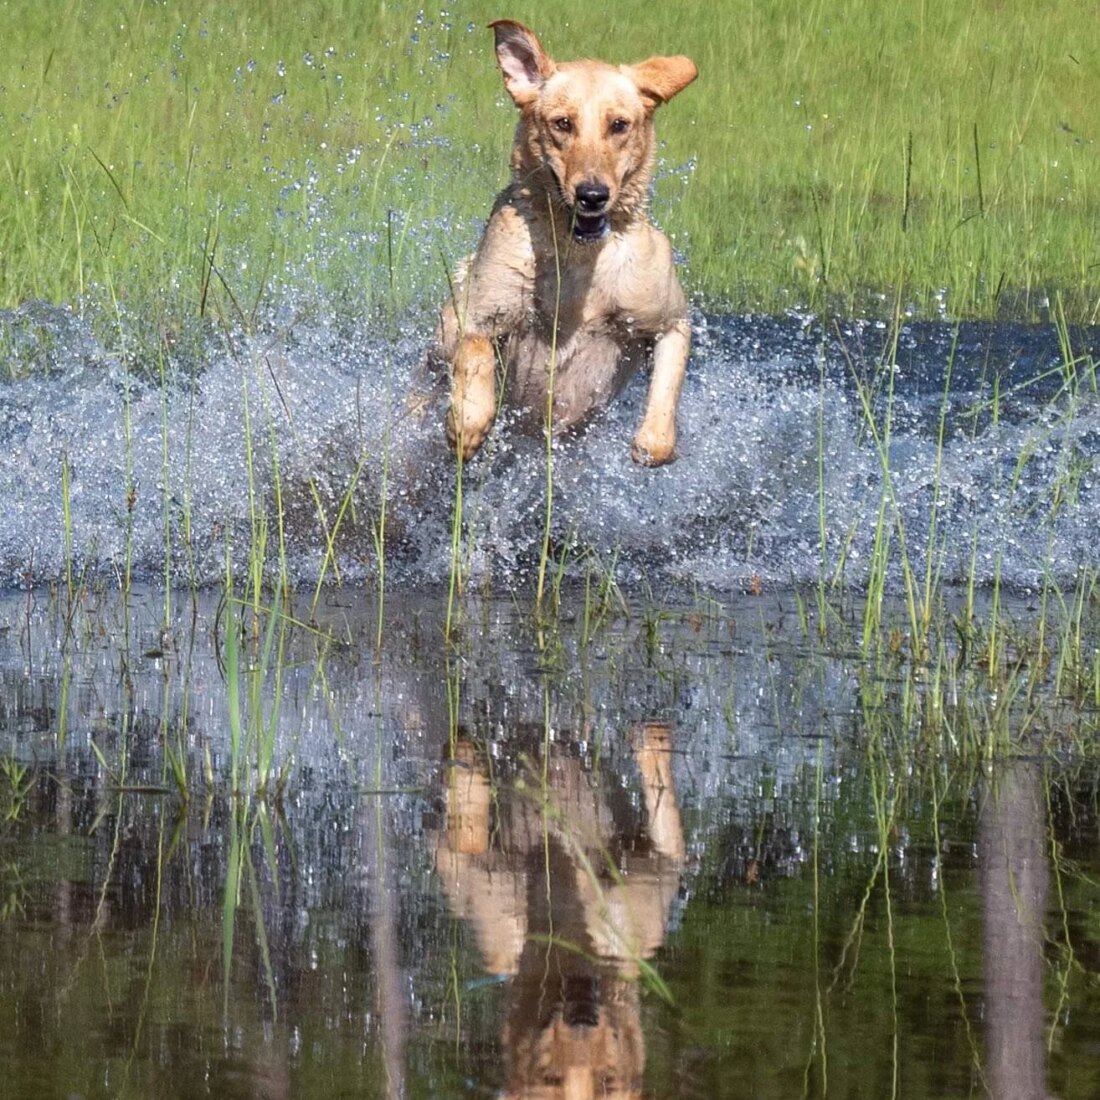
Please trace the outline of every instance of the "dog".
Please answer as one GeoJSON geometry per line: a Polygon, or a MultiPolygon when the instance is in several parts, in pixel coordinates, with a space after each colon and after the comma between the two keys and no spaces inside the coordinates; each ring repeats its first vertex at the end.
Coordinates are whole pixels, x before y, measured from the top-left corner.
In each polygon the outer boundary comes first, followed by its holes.
{"type": "Polygon", "coordinates": [[[512,182],[497,198],[476,253],[453,277],[450,297],[442,309],[430,358],[450,370],[450,404],[445,421],[448,440],[463,461],[483,444],[497,412],[497,366],[502,367],[504,400],[531,423],[559,433],[581,424],[606,404],[642,364],[652,365],[644,416],[632,442],[631,455],[636,463],[657,467],[675,458],[677,406],[691,346],[687,301],[677,279],[669,240],[647,220],[647,200],[655,154],[654,111],[697,78],[696,65],[684,56],[656,57],[628,66],[594,61],[554,62],[528,28],[512,20],[490,23],[504,86],[520,111],[512,155],[512,182]]]}
{"type": "Polygon", "coordinates": [[[565,740],[550,745],[543,770],[545,785],[501,781],[499,772],[491,777],[487,757],[466,734],[459,734],[446,778],[443,827],[434,830],[435,866],[452,911],[470,925],[487,972],[508,978],[502,1039],[507,1063],[507,1082],[501,1100],[592,1098],[640,1100],[645,1059],[639,976],[664,939],[687,853],[671,762],[675,731],[665,723],[649,720],[632,729],[630,737],[645,813],[616,787],[610,775],[589,770],[565,740]]]}

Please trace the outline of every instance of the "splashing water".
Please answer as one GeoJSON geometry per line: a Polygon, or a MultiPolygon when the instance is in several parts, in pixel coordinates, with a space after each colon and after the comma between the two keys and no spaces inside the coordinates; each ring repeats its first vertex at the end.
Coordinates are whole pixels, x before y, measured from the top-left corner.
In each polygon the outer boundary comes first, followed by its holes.
{"type": "MultiPolygon", "coordinates": [[[[581,435],[557,441],[553,453],[553,534],[558,551],[571,547],[574,561],[615,562],[621,579],[671,579],[733,589],[757,578],[799,582],[843,568],[855,578],[865,570],[880,512],[917,567],[931,549],[945,580],[994,577],[1026,587],[1046,573],[1071,577],[1093,541],[1096,483],[1093,461],[1100,425],[1092,366],[1100,330],[1070,333],[1075,356],[1064,356],[1052,328],[977,324],[914,323],[902,329],[895,348],[884,325],[857,321],[826,331],[813,319],[696,316],[693,359],[681,404],[679,459],[673,466],[651,471],[632,465],[628,446],[645,394],[642,376],[581,435]],[[941,448],[938,443],[948,368],[951,374],[941,448]]],[[[261,531],[277,547],[281,499],[286,559],[295,582],[313,582],[323,567],[326,529],[335,533],[342,578],[369,579],[377,567],[374,536],[386,495],[385,539],[393,581],[443,581],[450,573],[456,470],[441,431],[446,394],[418,368],[429,322],[414,320],[394,332],[334,315],[265,326],[249,335],[207,341],[198,369],[168,358],[164,382],[138,376],[97,336],[91,322],[67,309],[32,303],[0,315],[9,380],[0,385],[0,581],[9,586],[61,575],[70,544],[74,570],[121,575],[129,559],[134,576],[210,583],[223,573],[226,552],[243,562],[261,531]]],[[[505,414],[464,476],[466,565],[472,576],[522,582],[537,565],[545,513],[545,445],[510,428],[505,414]]]]}
{"type": "MultiPolygon", "coordinates": [[[[388,582],[443,582],[451,573],[457,471],[441,430],[447,395],[419,367],[444,274],[476,241],[480,226],[449,192],[457,171],[476,176],[470,192],[483,198],[499,177],[500,151],[462,143],[461,164],[445,123],[461,92],[420,103],[410,92],[414,81],[466,51],[473,65],[491,67],[481,27],[423,13],[384,47],[403,56],[411,78],[362,64],[355,51],[310,34],[300,47],[245,53],[179,27],[167,72],[173,85],[187,50],[211,49],[205,93],[238,105],[227,114],[246,115],[254,95],[312,102],[322,82],[329,111],[317,130],[287,146],[283,130],[296,116],[281,110],[264,115],[258,140],[291,156],[265,155],[253,200],[277,222],[290,260],[274,260],[271,289],[254,240],[217,249],[215,232],[204,247],[203,272],[225,269],[240,301],[263,292],[266,312],[242,331],[148,340],[151,321],[30,302],[0,315],[0,587],[49,581],[65,574],[209,584],[223,576],[227,554],[240,567],[261,544],[268,569],[285,568],[299,585],[338,576],[326,555],[331,538],[341,579],[369,581],[377,575],[378,532],[384,533],[388,582]],[[417,300],[423,312],[381,321],[323,286],[371,301],[417,300]]],[[[1048,574],[1068,578],[1091,553],[1096,505],[1097,408],[1095,374],[1100,328],[1058,334],[1053,326],[961,325],[911,323],[897,335],[872,320],[832,326],[794,312],[781,319],[696,314],[693,355],[681,403],[678,462],[654,471],[633,466],[628,451],[645,395],[641,376],[581,435],[556,441],[553,451],[552,544],[573,571],[613,567],[619,581],[676,581],[725,588],[866,575],[880,524],[890,533],[894,581],[903,555],[920,571],[931,554],[943,580],[1002,578],[1024,588],[1048,574]]],[[[512,431],[505,415],[463,475],[462,565],[469,578],[523,583],[537,570],[546,513],[547,463],[544,442],[512,431]]],[[[680,165],[658,161],[655,206],[671,201],[695,170],[694,158],[680,165]]],[[[214,204],[213,225],[239,213],[214,204]]]]}

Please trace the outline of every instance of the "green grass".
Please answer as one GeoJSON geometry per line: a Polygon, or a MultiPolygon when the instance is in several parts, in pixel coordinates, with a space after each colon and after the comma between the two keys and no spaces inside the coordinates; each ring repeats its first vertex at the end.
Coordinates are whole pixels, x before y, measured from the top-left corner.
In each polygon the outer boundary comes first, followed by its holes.
{"type": "Polygon", "coordinates": [[[1079,2],[930,5],[847,0],[791,5],[748,3],[619,4],[612,19],[572,0],[557,5],[462,3],[418,19],[418,5],[308,0],[290,7],[257,0],[187,5],[10,0],[1,6],[0,174],[7,198],[0,208],[0,305],[33,298],[102,304],[137,313],[170,341],[197,315],[252,321],[286,288],[351,311],[382,303],[427,306],[443,291],[446,270],[470,245],[505,174],[514,114],[500,87],[486,21],[506,15],[532,24],[552,54],[634,60],[654,52],[686,52],[698,62],[701,79],[660,112],[661,161],[653,210],[685,256],[685,280],[701,302],[774,312],[790,306],[889,314],[895,299],[926,315],[1042,317],[1054,292],[1061,293],[1070,320],[1096,320],[1100,306],[1100,173],[1098,167],[1100,55],[1079,2]]]}

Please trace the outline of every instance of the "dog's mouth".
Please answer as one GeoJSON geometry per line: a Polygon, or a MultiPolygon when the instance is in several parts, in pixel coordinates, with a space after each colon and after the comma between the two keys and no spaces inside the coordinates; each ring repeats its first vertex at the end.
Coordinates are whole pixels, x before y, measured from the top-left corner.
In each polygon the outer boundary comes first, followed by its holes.
{"type": "Polygon", "coordinates": [[[572,233],[575,240],[582,243],[593,243],[602,239],[610,233],[610,218],[607,212],[587,214],[575,209],[572,213],[572,233]]]}
{"type": "Polygon", "coordinates": [[[584,180],[571,189],[566,188],[557,172],[551,166],[550,171],[557,185],[558,195],[566,213],[573,238],[580,243],[588,244],[600,241],[610,233],[612,198],[609,186],[595,180],[584,180]]]}

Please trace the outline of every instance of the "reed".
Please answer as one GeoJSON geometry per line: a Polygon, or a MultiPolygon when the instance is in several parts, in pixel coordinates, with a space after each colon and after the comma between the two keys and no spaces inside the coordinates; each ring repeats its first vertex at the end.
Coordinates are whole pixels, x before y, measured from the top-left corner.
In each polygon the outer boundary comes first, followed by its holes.
{"type": "Polygon", "coordinates": [[[64,555],[65,587],[70,608],[74,606],[76,591],[74,579],[72,514],[71,495],[71,475],[68,454],[63,451],[60,462],[60,481],[62,522],[64,546],[64,555]]]}
{"type": "Polygon", "coordinates": [[[557,228],[554,224],[554,209],[548,195],[547,206],[550,217],[554,247],[554,304],[552,316],[548,371],[548,378],[543,428],[545,441],[545,506],[541,548],[536,586],[535,605],[536,615],[543,616],[545,584],[549,556],[553,516],[554,482],[554,404],[562,281],[561,257],[559,253],[557,228]]]}

